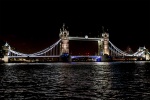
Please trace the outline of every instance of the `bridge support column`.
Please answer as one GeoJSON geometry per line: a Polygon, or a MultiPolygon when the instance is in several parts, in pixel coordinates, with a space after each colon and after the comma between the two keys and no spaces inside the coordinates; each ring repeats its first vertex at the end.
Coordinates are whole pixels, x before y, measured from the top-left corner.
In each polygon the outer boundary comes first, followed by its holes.
{"type": "Polygon", "coordinates": [[[65,26],[64,23],[62,29],[60,29],[60,33],[59,36],[61,40],[60,47],[60,55],[62,55],[64,53],[68,53],[69,55],[69,30],[68,32],[65,28],[65,26]]]}
{"type": "Polygon", "coordinates": [[[4,58],[2,60],[6,63],[8,63],[8,56],[4,56],[4,58]]]}
{"type": "Polygon", "coordinates": [[[61,40],[60,47],[60,58],[61,60],[59,61],[69,61],[70,56],[69,58],[70,54],[69,56],[69,30],[68,32],[65,28],[65,24],[64,23],[62,29],[60,29],[60,33],[59,36],[61,40]]]}
{"type": "Polygon", "coordinates": [[[102,32],[103,44],[103,56],[104,54],[109,55],[109,33],[104,32],[103,34],[102,32]]]}
{"type": "MultiPolygon", "coordinates": [[[[102,48],[101,46],[103,54],[101,56],[101,61],[111,61],[110,53],[109,48],[109,33],[105,32],[104,31],[103,29],[102,38],[102,44],[101,42],[102,46],[102,48]]],[[[100,48],[100,47],[99,46],[99,48],[100,48]]]]}

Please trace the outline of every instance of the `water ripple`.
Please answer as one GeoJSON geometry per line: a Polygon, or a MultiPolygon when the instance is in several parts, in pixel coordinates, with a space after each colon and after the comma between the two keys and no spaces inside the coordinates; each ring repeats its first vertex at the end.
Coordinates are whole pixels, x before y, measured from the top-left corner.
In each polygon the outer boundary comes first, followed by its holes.
{"type": "Polygon", "coordinates": [[[0,67],[0,99],[23,99],[27,100],[40,99],[59,99],[74,100],[78,99],[89,100],[120,100],[133,99],[146,100],[150,99],[150,63],[148,62],[98,62],[100,63],[92,62],[81,62],[83,63],[77,62],[79,63],[15,63],[1,64],[0,67]]]}

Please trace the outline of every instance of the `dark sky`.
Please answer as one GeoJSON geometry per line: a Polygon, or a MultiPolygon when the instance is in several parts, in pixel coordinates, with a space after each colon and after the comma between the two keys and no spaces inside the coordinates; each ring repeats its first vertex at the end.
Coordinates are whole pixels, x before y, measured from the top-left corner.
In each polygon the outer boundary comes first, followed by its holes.
{"type": "Polygon", "coordinates": [[[117,0],[119,1],[111,0],[103,0],[105,1],[99,0],[95,1],[95,0],[74,0],[63,1],[65,0],[57,1],[59,0],[51,1],[53,0],[45,1],[19,1],[8,0],[4,1],[0,1],[0,41],[8,41],[8,43],[18,51],[28,53],[33,52],[44,49],[49,46],[55,42],[59,39],[59,30],[64,22],[67,25],[71,36],[83,36],[88,35],[93,37],[97,37],[102,31],[102,26],[109,30],[108,31],[110,35],[110,41],[118,47],[124,51],[129,45],[134,51],[140,46],[146,46],[150,51],[150,2],[142,0],[117,0]]]}

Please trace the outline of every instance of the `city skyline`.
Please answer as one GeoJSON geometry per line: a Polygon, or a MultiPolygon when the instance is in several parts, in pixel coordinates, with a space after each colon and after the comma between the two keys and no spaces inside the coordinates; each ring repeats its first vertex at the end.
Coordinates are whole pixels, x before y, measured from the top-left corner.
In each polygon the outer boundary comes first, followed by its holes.
{"type": "Polygon", "coordinates": [[[114,43],[119,49],[125,50],[128,46],[135,51],[139,46],[141,47],[145,46],[146,48],[150,49],[150,42],[149,38],[150,34],[149,28],[150,24],[149,13],[150,13],[149,8],[149,1],[139,1],[101,1],[100,3],[96,1],[56,1],[46,1],[42,2],[36,1],[1,1],[1,9],[0,14],[1,12],[0,36],[0,40],[7,41],[11,46],[15,48],[19,51],[26,52],[35,52],[43,49],[47,47],[56,42],[59,38],[59,30],[64,22],[68,28],[69,33],[70,31],[70,36],[84,36],[86,35],[94,37],[100,36],[102,32],[102,26],[104,26],[106,31],[108,28],[108,32],[110,35],[110,41],[114,43]],[[27,50],[26,48],[31,48],[27,50]]]}

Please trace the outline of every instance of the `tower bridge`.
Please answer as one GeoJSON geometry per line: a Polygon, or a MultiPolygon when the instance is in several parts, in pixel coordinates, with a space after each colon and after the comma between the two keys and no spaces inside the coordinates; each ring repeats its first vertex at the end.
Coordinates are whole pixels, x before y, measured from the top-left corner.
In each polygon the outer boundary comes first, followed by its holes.
{"type": "Polygon", "coordinates": [[[46,58],[51,57],[55,58],[55,57],[59,58],[70,55],[69,54],[69,41],[75,40],[78,41],[96,41],[98,44],[98,51],[97,55],[93,55],[89,56],[85,55],[81,55],[71,56],[70,59],[78,58],[83,57],[89,57],[93,58],[97,60],[98,59],[102,59],[98,61],[105,61],[109,60],[109,57],[113,58],[118,57],[133,57],[137,59],[140,58],[142,58],[146,60],[149,60],[150,58],[149,56],[150,54],[146,48],[144,47],[142,48],[141,46],[137,51],[137,52],[130,54],[123,51],[114,45],[109,39],[109,33],[108,33],[103,30],[102,36],[98,38],[92,38],[87,36],[87,35],[84,37],[77,37],[69,36],[69,31],[66,29],[64,23],[61,29],[60,28],[59,38],[60,38],[57,42],[46,48],[38,52],[33,53],[31,54],[27,54],[16,51],[10,48],[12,47],[7,43],[3,46],[4,51],[5,49],[4,59],[3,57],[4,62],[8,62],[10,58],[25,58],[30,57],[35,58],[33,57],[40,58],[46,58]]]}

